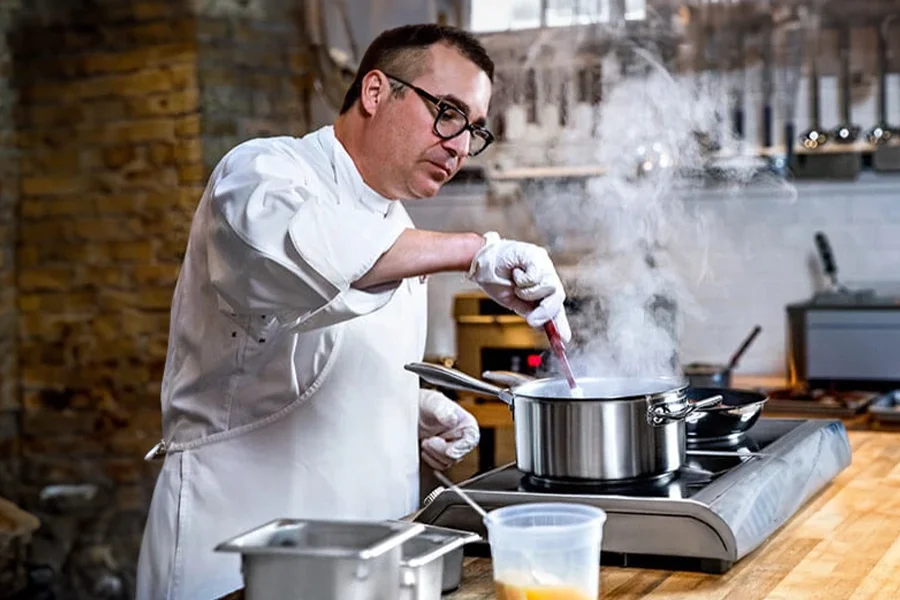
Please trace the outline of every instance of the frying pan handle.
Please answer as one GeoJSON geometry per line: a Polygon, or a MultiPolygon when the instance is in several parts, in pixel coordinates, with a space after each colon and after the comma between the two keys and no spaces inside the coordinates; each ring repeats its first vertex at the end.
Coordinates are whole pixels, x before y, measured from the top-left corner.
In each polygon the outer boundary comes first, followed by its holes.
{"type": "Polygon", "coordinates": [[[737,366],[738,362],[754,340],[762,330],[761,325],[756,325],[749,335],[738,349],[732,356],[728,363],[726,368],[730,371],[734,370],[737,366]]]}
{"type": "Polygon", "coordinates": [[[414,362],[404,365],[405,369],[416,374],[427,382],[444,388],[470,392],[496,397],[509,404],[511,395],[508,391],[494,385],[475,378],[461,371],[434,364],[421,362],[414,362]]]}
{"type": "Polygon", "coordinates": [[[675,411],[669,411],[664,404],[651,405],[648,409],[648,422],[654,426],[659,426],[685,419],[686,417],[695,412],[712,408],[720,405],[723,400],[723,395],[716,395],[714,396],[693,402],[689,402],[682,408],[675,411]]]}
{"type": "Polygon", "coordinates": [[[493,371],[489,370],[482,373],[482,378],[507,387],[511,387],[534,381],[536,378],[532,376],[512,371],[501,370],[493,371]]]}

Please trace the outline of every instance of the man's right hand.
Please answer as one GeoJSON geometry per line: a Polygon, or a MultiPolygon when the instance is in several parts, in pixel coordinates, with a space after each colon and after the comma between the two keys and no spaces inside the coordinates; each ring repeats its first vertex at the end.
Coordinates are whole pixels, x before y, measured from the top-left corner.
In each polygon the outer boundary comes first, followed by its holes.
{"type": "Polygon", "coordinates": [[[471,264],[468,277],[479,286],[496,302],[526,318],[530,326],[538,328],[550,320],[554,321],[564,341],[569,341],[571,333],[563,305],[566,296],[558,274],[546,250],[531,243],[500,239],[495,233],[485,234],[486,243],[476,254],[471,264]]]}

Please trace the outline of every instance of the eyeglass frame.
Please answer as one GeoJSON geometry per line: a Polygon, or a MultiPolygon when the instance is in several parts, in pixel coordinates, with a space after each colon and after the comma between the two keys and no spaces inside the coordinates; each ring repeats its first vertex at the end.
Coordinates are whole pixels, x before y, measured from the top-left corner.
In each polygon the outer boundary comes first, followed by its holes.
{"type": "Polygon", "coordinates": [[[475,137],[475,131],[483,133],[485,142],[484,146],[476,153],[466,153],[470,158],[480,154],[496,140],[493,134],[488,128],[473,124],[469,120],[469,118],[461,108],[437,97],[423,89],[395,76],[384,73],[387,78],[395,81],[411,89],[415,92],[423,99],[433,104],[437,108],[437,112],[433,125],[433,132],[440,138],[445,141],[453,139],[461,135],[466,131],[469,131],[471,137],[475,137]],[[451,136],[446,136],[440,133],[438,129],[438,123],[443,115],[449,109],[458,112],[465,119],[465,125],[461,128],[459,132],[451,136]]]}

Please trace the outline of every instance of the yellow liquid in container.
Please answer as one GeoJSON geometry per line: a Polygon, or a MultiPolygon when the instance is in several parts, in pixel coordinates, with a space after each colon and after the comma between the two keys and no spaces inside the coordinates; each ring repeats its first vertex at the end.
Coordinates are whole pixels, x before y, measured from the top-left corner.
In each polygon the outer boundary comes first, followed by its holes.
{"type": "Polygon", "coordinates": [[[561,585],[559,586],[524,586],[508,584],[496,581],[495,586],[496,596],[497,600],[595,600],[576,588],[561,585]]]}

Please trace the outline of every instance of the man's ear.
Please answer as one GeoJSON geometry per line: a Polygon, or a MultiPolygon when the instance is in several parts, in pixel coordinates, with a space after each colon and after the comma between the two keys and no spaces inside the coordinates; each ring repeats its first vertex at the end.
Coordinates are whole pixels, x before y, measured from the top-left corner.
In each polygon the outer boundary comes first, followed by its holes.
{"type": "Polygon", "coordinates": [[[372,70],[364,76],[361,82],[360,101],[361,108],[366,114],[371,115],[375,114],[380,106],[388,99],[390,92],[390,83],[387,77],[380,71],[376,70],[372,70]]]}

